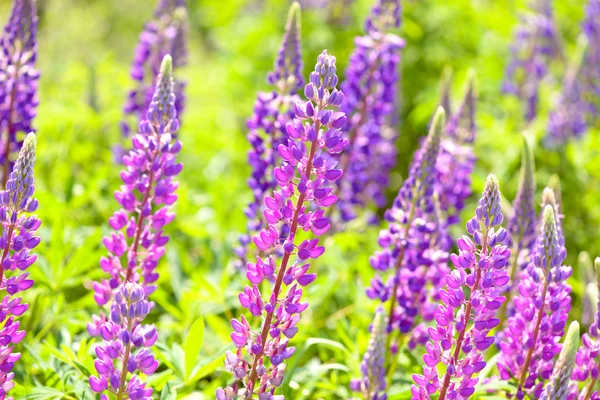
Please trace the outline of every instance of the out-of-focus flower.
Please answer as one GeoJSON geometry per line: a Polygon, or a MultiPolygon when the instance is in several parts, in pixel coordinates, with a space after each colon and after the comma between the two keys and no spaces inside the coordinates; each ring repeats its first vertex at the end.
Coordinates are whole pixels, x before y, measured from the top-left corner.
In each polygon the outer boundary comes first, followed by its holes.
{"type": "Polygon", "coordinates": [[[542,400],[566,400],[571,390],[571,373],[575,365],[577,352],[579,345],[579,322],[573,321],[570,325],[563,343],[562,349],[556,362],[550,379],[546,385],[539,399],[542,400]]]}

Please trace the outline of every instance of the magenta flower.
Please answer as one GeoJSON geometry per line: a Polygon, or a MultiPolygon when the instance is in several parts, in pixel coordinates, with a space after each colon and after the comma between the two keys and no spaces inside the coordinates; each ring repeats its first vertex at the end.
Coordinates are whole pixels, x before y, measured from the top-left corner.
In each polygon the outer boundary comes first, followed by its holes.
{"type": "Polygon", "coordinates": [[[216,394],[218,400],[233,399],[240,395],[247,399],[279,399],[283,397],[273,395],[283,381],[286,360],[294,354],[295,348],[289,346],[289,342],[296,334],[301,312],[309,306],[301,300],[303,288],[315,281],[316,275],[308,272],[310,265],[309,260],[318,258],[325,250],[319,243],[319,238],[307,238],[301,241],[297,237],[299,229],[318,237],[327,232],[331,223],[325,215],[325,208],[332,206],[337,200],[330,185],[342,176],[342,171],[337,168],[331,157],[345,149],[347,142],[340,130],[346,122],[345,114],[336,110],[341,104],[344,96],[335,87],[338,81],[336,73],[335,58],[324,51],[318,58],[317,63],[304,90],[307,102],[298,102],[294,107],[296,118],[285,126],[289,137],[288,145],[280,144],[278,150],[283,163],[272,172],[280,188],[265,198],[264,218],[269,225],[254,236],[253,241],[260,251],[281,254],[281,259],[278,263],[275,256],[257,257],[256,263],[248,262],[246,275],[251,284],[239,296],[242,306],[262,321],[260,331],[254,331],[244,317],[232,320],[233,332],[231,336],[237,349],[236,353],[227,352],[226,368],[234,374],[236,383],[223,389],[219,388],[216,394]],[[265,279],[273,284],[268,296],[264,300],[259,287],[265,279]]]}
{"type": "Polygon", "coordinates": [[[478,381],[477,374],[487,365],[482,355],[494,342],[494,337],[488,333],[501,322],[495,314],[505,300],[503,293],[509,280],[506,269],[510,255],[510,251],[506,244],[508,237],[507,231],[501,227],[503,216],[501,212],[498,180],[491,174],[487,179],[483,195],[478,204],[475,215],[466,225],[467,231],[471,237],[463,236],[457,240],[458,254],[452,254],[450,258],[456,269],[446,276],[446,288],[440,292],[442,303],[438,307],[435,317],[435,326],[429,327],[428,332],[431,339],[426,346],[426,353],[423,358],[424,364],[423,375],[412,375],[416,384],[412,386],[412,398],[416,400],[429,399],[437,392],[439,400],[450,399],[467,399],[474,393],[474,386],[478,381]],[[438,373],[438,363],[446,367],[442,377],[438,373]]]}

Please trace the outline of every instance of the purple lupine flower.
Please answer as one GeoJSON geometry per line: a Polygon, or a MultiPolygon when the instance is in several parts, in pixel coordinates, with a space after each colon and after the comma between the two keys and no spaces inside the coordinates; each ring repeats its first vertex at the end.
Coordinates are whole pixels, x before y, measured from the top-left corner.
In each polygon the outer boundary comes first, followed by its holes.
{"type": "Polygon", "coordinates": [[[355,49],[351,55],[342,89],[346,95],[342,108],[350,120],[344,130],[350,142],[348,151],[340,157],[340,165],[345,172],[343,178],[339,181],[340,209],[342,221],[348,221],[357,217],[357,211],[372,203],[379,209],[387,205],[386,189],[389,181],[389,175],[396,163],[397,154],[395,142],[398,136],[398,130],[393,125],[398,104],[396,96],[398,90],[400,53],[405,44],[404,40],[389,31],[400,26],[402,9],[399,0],[377,0],[365,24],[366,35],[355,38],[355,49]]]}
{"type": "Polygon", "coordinates": [[[0,396],[3,400],[14,385],[13,379],[14,375],[11,371],[15,362],[19,361],[20,353],[13,353],[14,348],[25,336],[25,330],[19,330],[21,322],[17,319],[28,309],[28,304],[22,302],[22,298],[15,295],[30,288],[34,283],[25,270],[34,263],[37,257],[29,252],[40,243],[40,238],[34,235],[41,222],[36,216],[28,215],[36,210],[38,206],[37,200],[32,197],[34,193],[34,180],[33,171],[35,160],[36,140],[34,132],[26,136],[13,170],[10,174],[5,190],[0,193],[0,219],[2,223],[3,231],[0,241],[0,245],[3,249],[0,261],[0,288],[7,292],[0,304],[0,321],[2,325],[0,332],[0,396]]]}
{"type": "Polygon", "coordinates": [[[540,396],[545,382],[550,378],[553,368],[553,358],[561,351],[561,346],[558,342],[563,335],[570,307],[570,288],[566,282],[572,271],[570,267],[561,266],[567,252],[559,238],[559,226],[556,209],[550,204],[546,204],[543,210],[541,228],[528,267],[522,271],[518,287],[518,294],[514,300],[514,314],[509,318],[507,326],[503,332],[503,338],[500,344],[501,355],[498,364],[500,376],[504,381],[514,379],[518,387],[517,398],[522,400],[527,392],[536,398],[540,396]]]}
{"type": "Polygon", "coordinates": [[[151,400],[153,391],[142,382],[136,374],[138,372],[149,376],[157,369],[158,363],[154,358],[149,348],[156,342],[158,336],[155,325],[143,325],[142,322],[152,308],[152,304],[145,299],[146,295],[143,287],[137,283],[127,282],[118,288],[114,296],[114,300],[111,305],[109,318],[100,325],[97,333],[103,338],[103,343],[94,349],[97,357],[94,364],[99,376],[90,376],[89,381],[91,389],[97,393],[101,393],[100,400],[108,400],[106,393],[111,393],[119,399],[151,400]]]}
{"type": "Polygon", "coordinates": [[[440,207],[446,223],[451,226],[459,221],[459,213],[464,208],[465,202],[472,194],[471,185],[471,175],[474,168],[475,158],[472,146],[476,136],[475,111],[475,100],[474,74],[470,74],[466,87],[464,98],[455,114],[450,117],[445,129],[445,133],[440,144],[440,152],[436,166],[436,191],[439,197],[440,207]]]}
{"type": "Polygon", "coordinates": [[[382,230],[379,235],[379,245],[383,248],[370,257],[370,264],[378,272],[367,291],[368,298],[381,300],[382,304],[390,300],[388,316],[388,333],[394,332],[394,336],[387,342],[394,347],[385,351],[396,350],[394,341],[398,335],[410,332],[421,307],[426,300],[426,296],[429,274],[435,274],[438,265],[446,264],[447,254],[437,247],[438,221],[433,193],[435,176],[434,169],[439,150],[441,130],[444,125],[444,111],[440,106],[435,115],[428,135],[412,162],[409,174],[398,193],[391,209],[386,210],[385,217],[389,224],[387,229],[382,230]],[[383,274],[390,271],[385,282],[383,274]]]}
{"type": "Polygon", "coordinates": [[[385,363],[386,355],[387,325],[385,311],[381,307],[377,309],[373,323],[371,327],[371,335],[368,347],[361,364],[361,369],[362,377],[352,380],[349,387],[354,391],[362,394],[365,400],[387,400],[387,395],[385,394],[386,386],[386,370],[385,363]]]}
{"type": "MultiPolygon", "coordinates": [[[[571,378],[575,381],[584,382],[584,388],[579,394],[579,400],[600,400],[600,394],[595,387],[600,378],[600,308],[598,308],[593,322],[589,328],[588,332],[583,335],[581,347],[577,350],[576,363],[571,378]]],[[[600,290],[600,258],[596,258],[594,264],[594,268],[596,275],[596,284],[600,290]]],[[[600,307],[600,300],[597,305],[600,307]]]]}
{"type": "Polygon", "coordinates": [[[40,73],[34,68],[37,55],[37,26],[38,22],[36,4],[35,0],[14,0],[10,16],[0,40],[1,51],[0,56],[0,164],[2,169],[0,187],[4,187],[14,163],[14,157],[19,151],[22,145],[21,135],[32,131],[32,121],[36,114],[37,106],[39,102],[37,90],[40,73]]]}
{"type": "Polygon", "coordinates": [[[579,334],[580,330],[578,321],[573,321],[570,325],[564,340],[562,349],[556,362],[550,379],[546,385],[539,399],[542,400],[563,400],[567,399],[572,390],[571,387],[571,374],[576,362],[576,357],[580,339],[579,334]]]}
{"type": "Polygon", "coordinates": [[[295,336],[300,315],[309,305],[301,301],[302,289],[314,281],[317,275],[308,272],[310,265],[308,260],[318,258],[325,250],[317,238],[307,238],[301,241],[295,237],[300,229],[319,237],[330,229],[330,221],[325,215],[325,208],[332,206],[337,200],[331,186],[343,173],[330,156],[340,153],[347,145],[347,139],[343,138],[341,130],[347,119],[343,112],[335,111],[343,102],[343,93],[334,88],[338,82],[334,57],[324,51],[319,57],[304,92],[308,102],[297,102],[294,107],[296,118],[285,126],[289,137],[288,145],[280,144],[278,150],[282,160],[281,166],[274,169],[274,176],[280,188],[265,198],[264,217],[268,223],[267,227],[253,237],[253,242],[260,251],[282,254],[279,266],[274,255],[256,258],[256,263],[248,263],[246,275],[252,286],[246,286],[239,296],[242,306],[248,309],[253,316],[262,318],[260,333],[252,330],[244,317],[232,320],[233,332],[231,336],[237,348],[236,354],[227,351],[226,366],[234,375],[236,380],[233,386],[218,389],[216,395],[218,400],[237,398],[239,389],[244,398],[279,399],[284,398],[273,394],[283,381],[286,360],[294,354],[295,348],[289,346],[289,340],[295,336]],[[264,299],[259,288],[265,279],[273,283],[269,296],[264,299]]]}
{"type": "Polygon", "coordinates": [[[510,250],[506,244],[508,240],[508,232],[500,226],[503,220],[500,203],[500,193],[496,176],[490,175],[487,179],[483,195],[478,204],[475,216],[466,225],[467,231],[472,238],[463,236],[457,240],[458,254],[452,254],[451,259],[456,269],[446,276],[446,289],[441,291],[440,296],[443,302],[438,307],[435,317],[436,324],[427,330],[431,339],[426,346],[426,353],[423,358],[425,364],[422,375],[414,374],[413,378],[416,384],[412,386],[412,399],[430,399],[434,393],[439,392],[438,400],[451,399],[467,399],[474,393],[474,387],[478,380],[477,374],[487,365],[482,355],[494,342],[493,336],[489,335],[490,331],[500,323],[495,313],[505,300],[503,293],[509,279],[506,269],[510,255],[510,250]],[[442,378],[438,374],[438,367],[440,363],[446,367],[442,378]],[[470,295],[465,298],[465,289],[470,295]]]}
{"type": "Polygon", "coordinates": [[[582,96],[586,106],[585,110],[587,119],[590,126],[598,126],[600,115],[600,71],[594,67],[600,63],[600,0],[588,0],[585,19],[583,23],[583,31],[588,40],[588,45],[584,60],[582,64],[581,79],[582,96]]]}
{"type": "Polygon", "coordinates": [[[511,58],[506,70],[506,74],[503,91],[518,97],[525,103],[525,120],[529,122],[534,119],[537,114],[539,95],[539,85],[548,72],[548,66],[553,59],[562,57],[559,34],[554,19],[551,0],[531,0],[531,12],[521,16],[521,21],[516,30],[511,48],[511,58]]]}
{"type": "Polygon", "coordinates": [[[254,112],[247,122],[247,126],[249,130],[247,137],[252,148],[248,151],[248,161],[252,170],[248,183],[253,195],[251,203],[245,208],[245,215],[248,219],[247,226],[247,234],[240,236],[240,247],[236,249],[236,255],[240,258],[236,262],[236,268],[241,271],[246,265],[251,236],[260,231],[267,223],[260,217],[264,207],[264,197],[278,185],[273,173],[274,168],[280,163],[281,159],[278,153],[278,145],[287,144],[288,136],[286,129],[286,124],[294,119],[293,105],[300,100],[296,93],[304,84],[304,79],[302,75],[303,65],[301,53],[300,34],[300,8],[298,3],[294,2],[290,9],[281,46],[277,55],[273,71],[268,74],[267,80],[275,89],[271,91],[259,93],[254,106],[254,112]]]}
{"type": "MultiPolygon", "coordinates": [[[[146,24],[140,36],[135,52],[130,75],[135,82],[135,87],[129,91],[124,107],[126,118],[121,125],[123,135],[127,138],[132,130],[131,125],[135,126],[146,118],[146,113],[152,100],[160,71],[162,59],[168,54],[171,56],[173,69],[187,65],[187,50],[188,20],[185,0],[159,0],[152,20],[146,24]],[[135,116],[131,122],[129,116],[135,116]]],[[[185,103],[184,91],[185,82],[176,79],[173,89],[175,96],[175,109],[178,116],[182,115],[185,103]]],[[[123,154],[122,150],[117,149],[116,153],[119,160],[123,154]]]]}

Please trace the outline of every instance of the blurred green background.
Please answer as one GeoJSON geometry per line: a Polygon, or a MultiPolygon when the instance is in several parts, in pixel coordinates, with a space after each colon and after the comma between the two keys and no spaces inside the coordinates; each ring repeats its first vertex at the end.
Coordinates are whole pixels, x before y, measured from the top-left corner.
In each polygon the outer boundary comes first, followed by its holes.
{"type": "MultiPolygon", "coordinates": [[[[17,386],[11,393],[18,399],[95,399],[87,387],[87,373],[94,372],[91,342],[84,327],[97,310],[90,291],[91,281],[103,276],[97,262],[104,253],[100,238],[108,232],[107,219],[118,206],[112,194],[120,186],[119,167],[113,163],[112,146],[122,140],[119,128],[125,94],[133,86],[128,73],[137,39],[155,4],[149,0],[39,0],[40,25],[38,66],[41,71],[39,113],[34,123],[38,131],[38,162],[36,168],[36,194],[40,202],[42,244],[38,248],[39,259],[31,271],[37,284],[25,295],[31,308],[21,322],[29,334],[18,347],[23,354],[15,369],[17,386]]],[[[172,238],[160,268],[160,287],[153,299],[158,304],[149,319],[158,325],[161,341],[155,352],[162,365],[150,381],[161,399],[212,399],[217,388],[232,380],[223,367],[222,354],[231,347],[229,319],[240,314],[237,294],[245,284],[245,277],[232,269],[233,249],[246,225],[242,211],[250,197],[247,180],[245,124],[258,91],[269,90],[265,80],[279,45],[289,1],[189,0],[190,25],[189,66],[176,71],[176,77],[187,81],[187,103],[180,136],[184,145],[176,221],[167,228],[172,238]]],[[[398,164],[388,191],[392,200],[438,100],[438,83],[443,66],[450,65],[455,73],[453,97],[457,103],[469,67],[476,70],[479,96],[474,191],[480,193],[486,175],[492,171],[500,178],[502,194],[511,202],[517,190],[523,120],[519,102],[501,95],[500,88],[514,26],[526,5],[524,1],[476,0],[405,0],[403,26],[397,33],[407,41],[402,60],[401,117],[398,164]]],[[[299,349],[290,362],[284,392],[289,399],[348,399],[348,380],[356,375],[368,340],[368,327],[377,304],[367,299],[363,291],[373,274],[367,259],[375,249],[378,227],[355,226],[346,232],[325,238],[326,253],[313,267],[320,277],[304,294],[311,307],[303,314],[299,335],[293,340],[299,349]]],[[[600,162],[598,129],[591,129],[583,140],[553,152],[534,146],[539,197],[551,174],[561,175],[569,263],[574,266],[574,306],[570,317],[590,323],[582,302],[590,263],[580,252],[587,251],[593,257],[600,254],[599,222],[600,162]]],[[[362,25],[372,2],[332,0],[323,7],[304,7],[302,38],[306,76],[324,47],[337,57],[341,80],[356,35],[362,34],[362,25]]],[[[583,15],[584,1],[555,1],[556,18],[569,56],[573,54],[583,15]]],[[[542,87],[542,111],[526,133],[537,144],[546,131],[548,111],[559,92],[564,65],[553,65],[551,75],[542,87]]],[[[412,373],[419,371],[419,353],[404,353],[389,399],[408,399],[412,373]]],[[[1,23],[7,20],[10,1],[0,1],[1,23]]],[[[474,197],[465,210],[464,218],[474,212],[474,197]]]]}

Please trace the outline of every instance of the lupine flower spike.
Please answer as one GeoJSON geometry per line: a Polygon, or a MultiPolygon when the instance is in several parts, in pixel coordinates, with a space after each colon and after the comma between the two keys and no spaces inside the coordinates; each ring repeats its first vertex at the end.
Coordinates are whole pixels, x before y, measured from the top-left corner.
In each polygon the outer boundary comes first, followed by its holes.
{"type": "Polygon", "coordinates": [[[386,387],[386,368],[385,364],[386,358],[385,349],[387,337],[387,323],[384,308],[378,308],[375,315],[375,318],[371,327],[371,335],[367,351],[364,356],[361,366],[362,378],[352,380],[350,386],[353,391],[361,393],[365,400],[385,400],[387,397],[385,393],[386,387]]]}
{"type": "Polygon", "coordinates": [[[338,81],[336,73],[335,58],[324,51],[318,58],[316,65],[304,90],[307,101],[294,104],[295,118],[285,126],[289,139],[287,144],[280,144],[278,148],[281,164],[273,172],[279,188],[264,199],[265,208],[263,215],[269,225],[254,236],[253,241],[260,251],[272,253],[265,258],[257,257],[255,263],[248,263],[246,275],[250,282],[239,296],[241,304],[255,317],[261,317],[260,333],[254,332],[245,317],[232,320],[233,332],[231,336],[237,349],[236,353],[226,352],[226,368],[235,375],[235,384],[218,390],[216,396],[218,400],[237,398],[238,394],[245,399],[255,398],[276,400],[284,397],[273,393],[283,382],[286,360],[294,354],[295,348],[289,346],[289,342],[296,334],[301,312],[309,306],[301,301],[302,289],[314,281],[317,275],[308,272],[310,265],[308,260],[318,258],[324,251],[317,238],[301,240],[297,237],[300,229],[319,237],[330,229],[330,221],[325,215],[325,208],[330,207],[337,201],[331,186],[343,174],[331,156],[340,153],[348,143],[342,136],[341,129],[346,122],[345,113],[336,111],[343,101],[343,94],[335,88],[338,81]],[[265,279],[273,284],[268,296],[264,299],[258,287],[265,279]],[[281,260],[277,262],[273,253],[281,254],[281,260]]]}
{"type": "Polygon", "coordinates": [[[25,330],[19,330],[20,324],[18,318],[28,309],[28,304],[22,302],[22,298],[15,295],[30,288],[34,282],[29,277],[29,273],[24,271],[35,262],[37,257],[29,252],[40,243],[40,238],[34,235],[41,224],[40,220],[30,213],[35,212],[38,206],[37,200],[33,198],[34,190],[34,169],[36,146],[36,138],[34,133],[29,133],[25,139],[14,167],[6,184],[6,190],[0,192],[0,219],[2,223],[3,231],[0,243],[2,254],[0,261],[0,289],[7,291],[0,305],[0,321],[2,325],[0,332],[0,398],[4,399],[7,394],[14,386],[12,369],[15,362],[19,361],[20,353],[13,353],[15,345],[22,341],[25,335],[25,330]]]}
{"type": "Polygon", "coordinates": [[[506,74],[503,91],[516,96],[525,103],[525,120],[530,123],[538,113],[539,93],[539,85],[547,74],[549,66],[552,60],[563,57],[559,34],[554,19],[551,0],[531,0],[531,11],[521,17],[521,21],[515,32],[513,43],[510,48],[511,58],[506,70],[506,74]]]}
{"type": "MultiPolygon", "coordinates": [[[[600,394],[596,388],[596,385],[600,378],[600,308],[598,308],[593,323],[589,328],[588,332],[583,335],[582,340],[582,346],[578,349],[576,359],[576,364],[572,374],[573,381],[583,382],[584,386],[582,390],[579,394],[579,400],[600,400],[600,394]]],[[[594,264],[596,285],[600,291],[600,258],[596,258],[594,264]]],[[[600,306],[600,301],[597,305],[600,306]]]]}
{"type": "Polygon", "coordinates": [[[600,0],[588,0],[585,19],[583,23],[583,31],[588,40],[588,46],[582,66],[581,83],[582,95],[586,108],[585,108],[588,125],[597,127],[600,122],[600,71],[594,67],[600,63],[600,0]]]}
{"type": "Polygon", "coordinates": [[[553,370],[552,375],[545,387],[539,399],[542,400],[566,400],[571,390],[571,373],[575,365],[577,352],[580,340],[579,335],[580,329],[578,321],[573,321],[570,325],[563,343],[563,346],[553,370]]]}
{"type": "Polygon", "coordinates": [[[435,176],[434,170],[439,150],[441,132],[445,124],[444,111],[440,106],[435,114],[429,133],[411,164],[409,175],[400,189],[391,209],[386,210],[385,217],[389,224],[387,228],[380,231],[378,243],[383,248],[370,257],[370,263],[377,273],[366,293],[372,299],[378,299],[383,303],[388,302],[388,330],[389,335],[386,351],[388,355],[396,350],[395,342],[400,334],[407,334],[413,326],[422,304],[425,300],[428,280],[438,271],[437,265],[444,265],[448,255],[437,250],[436,245],[438,221],[433,197],[435,176]]]}
{"type": "Polygon", "coordinates": [[[91,336],[100,336],[104,341],[96,350],[97,359],[95,365],[98,376],[90,376],[90,387],[105,398],[107,392],[115,395],[117,399],[151,399],[152,389],[146,387],[135,373],[151,374],[158,366],[149,349],[158,337],[154,325],[142,325],[143,320],[154,305],[147,298],[156,288],[155,283],[159,277],[156,268],[165,251],[165,246],[169,239],[163,232],[164,227],[173,220],[174,214],[169,208],[177,199],[175,192],[178,185],[173,179],[182,169],[182,164],[176,162],[176,156],[181,149],[181,142],[172,138],[178,127],[173,90],[172,67],[171,57],[167,55],[163,60],[155,93],[144,120],[139,124],[139,133],[132,138],[133,149],[123,159],[126,168],[121,174],[124,185],[114,194],[122,208],[109,219],[109,223],[114,231],[102,241],[110,255],[101,259],[100,264],[103,270],[110,275],[109,279],[94,283],[94,298],[100,306],[110,303],[110,315],[93,316],[93,321],[87,326],[91,336]]]}
{"type": "Polygon", "coordinates": [[[293,105],[300,100],[296,93],[304,84],[304,79],[302,75],[303,65],[301,53],[300,34],[301,27],[300,20],[300,5],[295,1],[290,9],[281,46],[277,55],[273,71],[268,74],[267,82],[274,87],[272,91],[259,93],[254,106],[254,112],[247,122],[247,126],[249,130],[247,137],[251,147],[248,153],[248,161],[252,170],[248,183],[253,195],[252,200],[245,210],[245,215],[248,219],[247,226],[247,233],[240,237],[240,247],[236,249],[236,254],[239,258],[236,263],[237,270],[244,270],[247,260],[247,255],[251,241],[251,236],[262,230],[267,222],[262,218],[261,214],[264,209],[264,198],[278,185],[273,173],[274,169],[280,164],[281,160],[278,150],[280,144],[287,144],[288,136],[285,125],[294,118],[293,105]]]}
{"type": "Polygon", "coordinates": [[[451,66],[445,66],[442,72],[442,76],[440,81],[439,94],[440,95],[439,104],[445,111],[448,117],[451,118],[452,114],[452,110],[451,93],[453,78],[453,72],[451,66]]]}
{"type": "Polygon", "coordinates": [[[500,193],[496,176],[490,175],[487,179],[483,195],[478,204],[475,215],[466,225],[467,231],[472,238],[463,236],[457,240],[458,254],[452,254],[450,258],[456,269],[446,276],[446,288],[440,292],[442,303],[438,307],[435,317],[435,325],[428,329],[430,340],[426,346],[423,375],[414,374],[413,378],[416,384],[412,386],[412,400],[431,399],[437,391],[439,400],[450,399],[467,399],[474,393],[474,387],[478,380],[477,374],[487,365],[482,355],[494,342],[493,336],[489,335],[490,331],[500,323],[495,313],[505,300],[504,291],[509,279],[506,269],[510,255],[510,251],[507,245],[508,233],[501,225],[503,220],[500,203],[500,193]],[[438,376],[438,364],[445,366],[443,376],[438,376]],[[464,293],[469,293],[468,299],[464,293]]]}
{"type": "Polygon", "coordinates": [[[566,282],[571,273],[571,267],[561,266],[566,254],[562,233],[558,222],[557,207],[547,203],[543,210],[541,227],[528,267],[522,271],[518,287],[518,294],[514,300],[514,314],[509,318],[507,326],[503,332],[503,338],[500,344],[501,353],[498,365],[501,378],[505,380],[514,380],[518,387],[517,398],[522,399],[526,393],[536,397],[540,396],[545,383],[551,376],[553,368],[553,358],[561,351],[561,345],[557,343],[563,335],[570,306],[570,288],[566,282]]]}
{"type": "Polygon", "coordinates": [[[397,96],[399,77],[400,53],[405,45],[405,41],[389,31],[400,26],[402,9],[399,0],[377,0],[365,24],[366,35],[355,38],[355,49],[351,55],[346,74],[346,81],[341,85],[346,97],[341,109],[348,115],[349,122],[345,128],[345,132],[350,142],[348,150],[341,156],[340,165],[344,171],[344,176],[338,183],[339,187],[341,220],[346,221],[354,219],[359,211],[370,205],[380,208],[387,206],[386,190],[389,180],[389,174],[396,162],[396,140],[398,136],[398,129],[395,125],[398,106],[397,96]]]}
{"type": "Polygon", "coordinates": [[[1,52],[0,57],[0,157],[0,187],[4,187],[9,177],[15,158],[22,145],[23,136],[32,130],[32,121],[36,114],[37,106],[39,102],[37,90],[40,73],[34,68],[37,56],[37,26],[38,22],[36,4],[35,0],[14,0],[12,10],[0,41],[1,52]]]}

